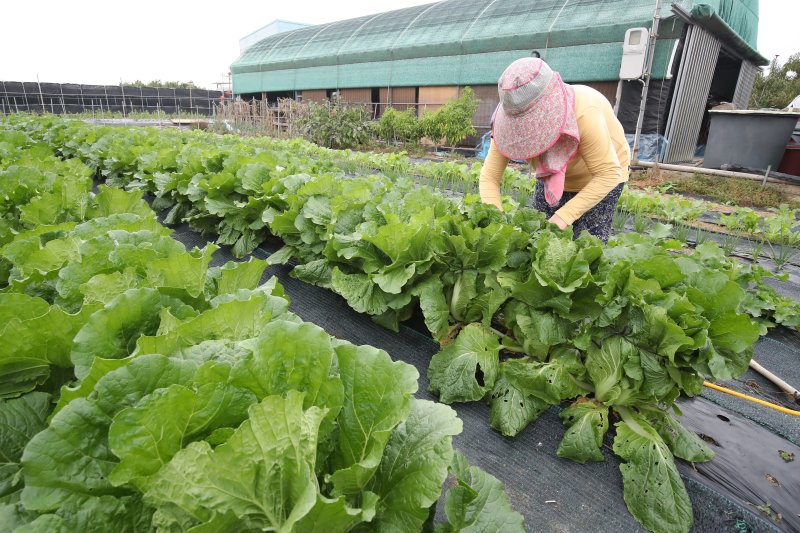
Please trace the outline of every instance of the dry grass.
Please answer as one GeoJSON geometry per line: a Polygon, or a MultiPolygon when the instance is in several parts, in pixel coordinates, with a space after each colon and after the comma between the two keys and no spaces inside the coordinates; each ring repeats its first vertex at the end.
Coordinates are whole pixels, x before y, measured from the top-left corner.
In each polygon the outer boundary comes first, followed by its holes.
{"type": "Polygon", "coordinates": [[[775,207],[785,203],[794,208],[800,208],[800,186],[768,183],[763,189],[760,182],[746,179],[706,176],[699,173],[694,174],[664,171],[658,168],[645,171],[636,171],[631,173],[631,185],[638,188],[653,187],[666,192],[692,195],[701,197],[724,204],[742,207],[763,208],[775,207]]]}

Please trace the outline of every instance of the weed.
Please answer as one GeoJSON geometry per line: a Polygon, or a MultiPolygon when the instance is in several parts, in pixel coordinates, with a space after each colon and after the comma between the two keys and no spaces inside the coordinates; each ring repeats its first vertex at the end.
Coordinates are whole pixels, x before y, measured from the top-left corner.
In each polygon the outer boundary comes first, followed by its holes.
{"type": "Polygon", "coordinates": [[[722,203],[728,202],[732,205],[743,206],[766,207],[777,206],[784,201],[782,193],[775,188],[769,186],[762,189],[760,184],[754,181],[736,178],[714,178],[697,174],[690,179],[677,180],[672,191],[687,194],[695,194],[710,198],[722,203]]]}
{"type": "Polygon", "coordinates": [[[782,270],[784,266],[792,260],[796,253],[796,249],[790,245],[783,242],[777,242],[773,245],[772,241],[768,237],[767,242],[770,249],[770,257],[776,265],[778,270],[782,270]]]}
{"type": "Polygon", "coordinates": [[[635,232],[640,233],[645,233],[650,227],[650,222],[651,222],[649,218],[639,213],[634,216],[633,223],[633,228],[635,232]]]}
{"type": "Polygon", "coordinates": [[[661,185],[657,186],[658,191],[663,194],[667,193],[675,188],[675,184],[672,182],[668,182],[661,185]]]}
{"type": "Polygon", "coordinates": [[[750,252],[750,256],[753,262],[757,263],[762,252],[766,240],[762,239],[755,241],[756,240],[751,241],[750,252]]]}
{"type": "Polygon", "coordinates": [[[739,234],[735,231],[731,231],[733,232],[723,234],[720,246],[724,253],[729,256],[733,254],[736,250],[737,245],[739,241],[739,234]]]}
{"type": "Polygon", "coordinates": [[[776,513],[771,507],[771,505],[768,501],[765,505],[756,506],[756,508],[767,516],[767,517],[776,522],[779,522],[783,519],[781,513],[776,513]]]}
{"type": "Polygon", "coordinates": [[[786,462],[793,462],[795,458],[795,454],[792,452],[788,452],[784,450],[779,450],[779,454],[782,459],[786,462]]]}
{"type": "Polygon", "coordinates": [[[675,239],[683,243],[686,243],[688,238],[689,226],[683,223],[676,223],[674,228],[673,235],[675,239]]]}
{"type": "Polygon", "coordinates": [[[702,228],[695,228],[695,245],[698,246],[707,242],[710,238],[710,233],[702,228]]]}

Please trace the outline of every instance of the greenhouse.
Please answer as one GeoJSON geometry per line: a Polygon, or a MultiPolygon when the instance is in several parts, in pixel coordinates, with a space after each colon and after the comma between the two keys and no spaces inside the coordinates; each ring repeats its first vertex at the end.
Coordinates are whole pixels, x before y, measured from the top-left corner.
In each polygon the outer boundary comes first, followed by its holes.
{"type": "MultiPolygon", "coordinates": [[[[279,33],[250,46],[232,65],[234,92],[246,97],[269,99],[289,96],[321,101],[336,92],[344,101],[433,109],[457,95],[460,87],[471,86],[482,102],[473,120],[480,134],[488,129],[490,117],[498,102],[495,82],[513,60],[538,53],[569,83],[586,84],[599,90],[615,105],[626,132],[633,133],[641,100],[641,84],[620,78],[626,32],[633,28],[649,29],[654,15],[652,1],[632,0],[565,2],[558,0],[499,0],[491,2],[453,0],[279,33]]],[[[703,123],[702,111],[708,99],[732,102],[744,108],[749,98],[757,66],[767,62],[755,49],[758,23],[758,0],[720,0],[709,2],[663,2],[652,73],[654,81],[642,132],[660,134],[669,140],[664,163],[690,160],[703,123]]]]}

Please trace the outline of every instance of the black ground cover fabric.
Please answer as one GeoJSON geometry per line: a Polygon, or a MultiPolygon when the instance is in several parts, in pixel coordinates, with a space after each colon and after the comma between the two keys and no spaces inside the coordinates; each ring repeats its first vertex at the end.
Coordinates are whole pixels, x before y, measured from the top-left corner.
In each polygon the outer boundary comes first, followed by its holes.
{"type": "Polygon", "coordinates": [[[716,453],[714,460],[697,464],[692,468],[681,468],[681,473],[708,485],[740,502],[747,502],[754,507],[781,517],[781,524],[790,531],[800,531],[800,454],[800,448],[748,419],[702,399],[683,401],[679,403],[684,413],[683,422],[684,426],[703,436],[716,453]],[[785,458],[796,458],[788,462],[785,458]]]}
{"type": "MultiPolygon", "coordinates": [[[[756,343],[754,359],[793,386],[800,388],[800,334],[782,329],[776,329],[756,343]]],[[[800,417],[786,414],[707,388],[702,392],[704,397],[723,407],[758,423],[795,444],[800,446],[800,417]]],[[[796,410],[800,410],[800,406],[761,375],[751,369],[736,380],[719,384],[730,389],[796,410]]],[[[800,492],[797,498],[800,503],[800,492]]]]}
{"type": "MultiPolygon", "coordinates": [[[[599,532],[644,531],[625,508],[618,458],[611,452],[611,439],[607,438],[603,452],[607,461],[582,465],[557,457],[556,450],[564,431],[557,408],[551,409],[515,438],[506,438],[490,428],[488,405],[477,403],[453,405],[464,424],[464,431],[453,442],[471,461],[504,482],[512,506],[524,515],[527,531],[599,532]]],[[[394,359],[404,361],[416,367],[420,373],[418,398],[437,400],[428,390],[427,369],[429,360],[438,350],[438,345],[423,331],[404,325],[397,334],[376,324],[368,316],[353,311],[341,297],[330,291],[290,278],[291,265],[276,265],[268,267],[264,278],[276,275],[291,299],[290,309],[305,320],[315,323],[332,335],[357,344],[369,344],[387,351],[394,359]]],[[[679,461],[679,467],[694,507],[694,532],[747,531],[763,532],[796,530],[786,521],[772,522],[739,496],[742,492],[723,490],[732,481],[725,479],[719,480],[695,471],[691,464],[679,461]]],[[[180,225],[173,236],[188,247],[205,245],[207,240],[184,225],[180,225]]],[[[254,252],[253,256],[264,259],[283,245],[276,239],[267,242],[254,252]]],[[[213,265],[220,265],[235,258],[225,246],[215,253],[213,265]]],[[[703,413],[725,409],[705,401],[696,409],[703,413]]]]}

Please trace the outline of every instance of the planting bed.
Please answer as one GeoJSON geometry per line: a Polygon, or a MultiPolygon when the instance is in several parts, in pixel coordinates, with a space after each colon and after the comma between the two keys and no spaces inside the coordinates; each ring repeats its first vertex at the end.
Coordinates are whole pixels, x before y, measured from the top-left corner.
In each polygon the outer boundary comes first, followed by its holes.
{"type": "MultiPolygon", "coordinates": [[[[730,259],[712,242],[688,249],[661,227],[645,235],[621,234],[607,248],[585,235],[576,241],[546,225],[541,215],[508,202],[503,214],[468,195],[447,199],[406,179],[404,161],[384,158],[386,176],[364,174],[347,153],[326,152],[326,158],[305,142],[227,139],[205,134],[100,128],[54,120],[21,117],[8,124],[48,150],[54,149],[71,164],[79,159],[110,186],[146,191],[164,223],[178,227],[173,236],[191,247],[212,240],[223,246],[209,259],[266,258],[292,300],[290,311],[322,327],[335,338],[376,346],[420,369],[420,388],[415,403],[430,398],[453,404],[465,423],[465,432],[454,439],[470,460],[505,482],[511,505],[525,516],[528,530],[609,530],[644,527],[656,531],[751,529],[764,531],[797,528],[797,464],[781,457],[797,451],[796,418],[753,411],[705,391],[704,378],[755,390],[774,401],[780,399],[773,388],[747,373],[747,363],[753,354],[789,381],[798,381],[796,337],[785,332],[798,325],[800,304],[767,286],[771,272],[730,259]],[[764,445],[738,456],[727,443],[746,440],[764,445]],[[683,426],[670,412],[685,411],[683,426]],[[681,398],[702,395],[713,401],[681,398]],[[729,425],[712,427],[713,418],[729,425]]],[[[493,480],[455,460],[450,471],[463,485],[438,511],[440,522],[448,518],[454,531],[487,515],[507,522],[499,531],[513,527],[517,515],[483,490],[499,494],[493,480]],[[501,506],[477,513],[490,501],[501,506]]],[[[358,482],[344,472],[320,478],[323,501],[355,520],[379,526],[393,500],[378,487],[365,457],[358,482]],[[372,493],[378,496],[375,519],[372,493]]],[[[147,487],[147,481],[115,474],[114,487],[147,487]]],[[[162,510],[157,518],[177,527],[175,510],[162,510]]],[[[26,206],[22,223],[32,223],[35,212],[26,206]]],[[[171,318],[162,328],[166,333],[177,324],[171,318]]],[[[146,503],[159,500],[145,491],[146,503]]],[[[45,203],[31,190],[32,202],[45,203]]],[[[89,375],[76,366],[79,379],[89,375]]],[[[25,272],[7,271],[16,279],[25,272]]],[[[227,513],[212,520],[233,519],[227,513]]]]}
{"type": "MultiPolygon", "coordinates": [[[[682,405],[685,425],[720,441],[726,447],[714,446],[717,456],[708,466],[723,462],[727,468],[720,472],[680,461],[679,467],[694,508],[694,531],[738,531],[747,526],[753,531],[791,531],[799,527],[792,513],[798,510],[792,495],[800,480],[795,463],[785,463],[778,452],[783,449],[800,457],[800,426],[796,418],[749,403],[706,388],[691,410],[682,405]],[[785,517],[781,522],[772,521],[757,509],[767,501],[785,517]],[[783,476],[787,486],[777,492],[765,476],[771,471],[779,481],[783,476]],[[747,436],[746,444],[727,455],[728,442],[747,436]],[[717,415],[733,420],[733,431],[717,415]],[[709,430],[708,420],[718,423],[709,430]],[[779,495],[780,507],[775,504],[775,495],[779,495]]],[[[523,514],[527,531],[642,531],[641,526],[626,512],[618,476],[619,460],[610,452],[611,440],[604,450],[605,462],[581,465],[559,458],[555,453],[563,430],[558,408],[543,414],[533,425],[512,439],[503,436],[487,426],[488,406],[473,403],[453,406],[464,423],[464,432],[453,441],[471,461],[503,481],[512,506],[523,514]]],[[[305,320],[321,326],[330,334],[357,344],[369,343],[416,367],[420,373],[420,388],[416,397],[436,401],[436,396],[428,392],[427,365],[440,348],[418,322],[402,325],[397,333],[384,329],[364,314],[353,311],[339,295],[292,278],[290,265],[268,266],[267,274],[277,276],[292,299],[290,309],[305,320]]],[[[755,358],[791,382],[800,382],[800,334],[776,332],[756,343],[755,358]]],[[[749,369],[742,378],[722,383],[728,387],[791,407],[792,403],[769,382],[749,369]]],[[[183,224],[174,235],[188,246],[202,245],[205,239],[183,224]]],[[[252,256],[266,259],[283,244],[274,240],[258,248],[252,256]]],[[[229,250],[223,249],[215,253],[215,260],[220,262],[233,258],[229,250]]]]}

